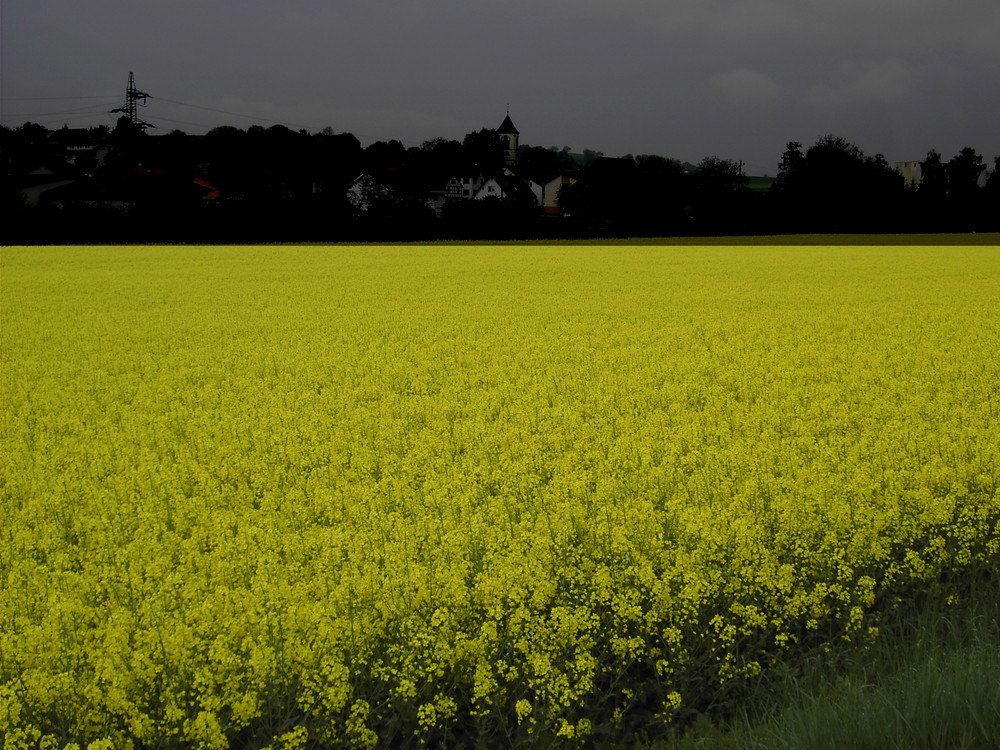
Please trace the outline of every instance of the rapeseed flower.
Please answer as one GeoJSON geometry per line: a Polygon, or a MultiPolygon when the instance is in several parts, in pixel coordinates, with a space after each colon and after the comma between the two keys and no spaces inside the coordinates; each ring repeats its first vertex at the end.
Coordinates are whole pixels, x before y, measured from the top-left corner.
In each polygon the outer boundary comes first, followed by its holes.
{"type": "Polygon", "coordinates": [[[579,744],[613,726],[666,726],[711,703],[715,694],[798,649],[877,637],[879,611],[917,592],[957,596],[961,578],[995,566],[1000,552],[1000,447],[995,436],[1000,348],[1000,259],[984,248],[501,247],[5,248],[3,252],[0,531],[0,731],[6,747],[224,746],[250,735],[273,747],[443,745],[545,732],[579,744]]]}

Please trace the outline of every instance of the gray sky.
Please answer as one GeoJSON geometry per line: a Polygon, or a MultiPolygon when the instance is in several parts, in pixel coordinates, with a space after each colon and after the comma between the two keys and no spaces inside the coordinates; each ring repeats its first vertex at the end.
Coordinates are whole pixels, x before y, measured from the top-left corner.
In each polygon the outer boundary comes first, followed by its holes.
{"type": "Polygon", "coordinates": [[[128,72],[134,70],[138,87],[153,96],[140,116],[164,132],[177,128],[197,134],[222,123],[244,127],[280,121],[293,127],[353,132],[365,143],[394,137],[411,146],[437,136],[460,139],[468,132],[501,124],[507,105],[525,144],[599,150],[610,156],[653,153],[694,162],[707,155],[744,160],[749,174],[774,174],[785,144],[794,139],[808,146],[826,132],[848,138],[868,153],[882,152],[890,161],[920,159],[933,147],[949,158],[968,145],[990,161],[1000,153],[1000,7],[998,0],[419,0],[169,0],[2,0],[2,120],[9,127],[30,120],[52,127],[114,124],[106,110],[123,103],[128,72]]]}

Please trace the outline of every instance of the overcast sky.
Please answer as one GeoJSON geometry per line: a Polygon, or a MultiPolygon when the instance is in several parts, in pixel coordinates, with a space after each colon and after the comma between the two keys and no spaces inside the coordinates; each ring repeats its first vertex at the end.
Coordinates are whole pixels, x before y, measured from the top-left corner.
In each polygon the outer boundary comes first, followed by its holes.
{"type": "Polygon", "coordinates": [[[977,149],[990,164],[1000,150],[1000,4],[997,0],[437,0],[160,0],[2,0],[2,120],[9,127],[31,120],[51,127],[114,124],[106,110],[122,103],[129,71],[134,71],[138,87],[153,96],[140,116],[163,132],[202,133],[213,126],[285,123],[292,127],[354,132],[365,143],[394,137],[411,146],[437,136],[459,139],[472,130],[500,125],[507,106],[525,144],[599,150],[610,156],[653,153],[694,162],[709,155],[745,161],[748,174],[773,174],[788,140],[810,145],[825,132],[839,135],[892,161],[920,159],[933,147],[949,158],[966,145],[977,149]]]}

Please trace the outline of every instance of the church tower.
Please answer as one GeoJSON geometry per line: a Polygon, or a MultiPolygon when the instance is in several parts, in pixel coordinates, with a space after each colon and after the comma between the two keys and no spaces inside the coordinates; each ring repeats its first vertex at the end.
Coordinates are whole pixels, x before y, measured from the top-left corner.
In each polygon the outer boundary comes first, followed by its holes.
{"type": "Polygon", "coordinates": [[[514,125],[510,117],[509,110],[503,122],[497,131],[504,149],[504,167],[511,167],[516,163],[518,150],[519,132],[514,125]]]}

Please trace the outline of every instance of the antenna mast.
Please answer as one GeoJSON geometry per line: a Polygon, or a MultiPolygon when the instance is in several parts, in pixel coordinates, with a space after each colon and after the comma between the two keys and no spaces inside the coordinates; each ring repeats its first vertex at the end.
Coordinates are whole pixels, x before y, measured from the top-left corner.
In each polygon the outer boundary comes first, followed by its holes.
{"type": "Polygon", "coordinates": [[[137,105],[146,106],[146,99],[150,97],[148,93],[137,90],[134,77],[134,73],[130,71],[126,95],[126,103],[121,107],[111,110],[112,113],[123,113],[128,119],[133,126],[143,130],[148,127],[154,127],[149,124],[138,119],[137,110],[137,105]]]}

